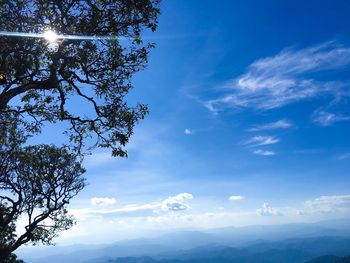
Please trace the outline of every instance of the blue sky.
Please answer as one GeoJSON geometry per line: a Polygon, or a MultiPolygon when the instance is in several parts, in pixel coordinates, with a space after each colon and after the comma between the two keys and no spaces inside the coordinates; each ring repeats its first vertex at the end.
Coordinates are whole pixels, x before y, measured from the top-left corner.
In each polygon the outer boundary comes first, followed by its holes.
{"type": "Polygon", "coordinates": [[[350,215],[350,102],[350,3],[346,1],[243,1],[169,0],[163,2],[158,31],[145,37],[158,45],[150,55],[148,68],[134,78],[135,88],[129,96],[130,103],[145,102],[150,106],[150,115],[139,124],[129,145],[129,159],[112,159],[109,152],[97,151],[86,159],[88,186],[72,203],[71,212],[78,218],[78,225],[61,236],[58,243],[108,242],[116,240],[149,235],[170,230],[300,222],[310,222],[332,218],[343,218],[350,215]]]}

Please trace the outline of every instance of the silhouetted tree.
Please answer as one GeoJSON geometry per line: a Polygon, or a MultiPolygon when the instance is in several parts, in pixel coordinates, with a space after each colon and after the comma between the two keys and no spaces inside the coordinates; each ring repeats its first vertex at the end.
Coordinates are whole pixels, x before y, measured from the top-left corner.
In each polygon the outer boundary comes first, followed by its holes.
{"type": "Polygon", "coordinates": [[[0,2],[0,30],[9,32],[42,33],[49,29],[60,35],[97,36],[94,40],[84,38],[76,39],[62,39],[56,41],[57,49],[52,50],[47,40],[42,38],[35,38],[0,36],[0,218],[0,262],[16,262],[16,257],[12,252],[24,244],[41,242],[48,245],[59,232],[72,226],[74,220],[67,213],[66,205],[85,185],[81,163],[86,150],[94,147],[111,148],[113,156],[126,156],[125,146],[133,132],[135,124],[147,114],[148,110],[145,104],[129,106],[125,97],[132,87],[131,79],[134,74],[146,66],[149,50],[155,46],[151,43],[144,43],[142,35],[145,29],[156,30],[159,11],[159,0],[8,0],[0,2]],[[60,122],[68,123],[65,133],[71,142],[59,147],[52,145],[29,145],[28,138],[41,133],[44,125],[60,122]],[[22,232],[18,228],[19,217],[25,226],[22,232]]]}
{"type": "Polygon", "coordinates": [[[78,151],[83,147],[86,138],[93,136],[95,140],[94,146],[112,148],[114,156],[126,156],[124,147],[133,131],[134,126],[147,112],[147,107],[142,104],[135,107],[129,107],[125,100],[126,95],[132,87],[130,80],[135,73],[145,67],[149,50],[154,45],[149,43],[144,44],[141,38],[142,31],[147,28],[153,31],[156,29],[158,12],[158,0],[9,0],[0,2],[0,29],[13,32],[43,32],[49,28],[60,35],[64,34],[86,36],[109,36],[113,39],[84,40],[72,39],[58,40],[58,50],[54,53],[49,51],[47,40],[38,38],[12,37],[0,36],[1,67],[6,76],[7,83],[0,88],[0,112],[15,112],[32,117],[40,127],[45,121],[52,122],[64,121],[69,123],[68,134],[72,142],[76,144],[78,151]],[[81,105],[85,110],[80,110],[71,106],[78,101],[87,103],[81,105]]]}
{"type": "Polygon", "coordinates": [[[69,202],[85,185],[85,181],[81,176],[85,171],[82,167],[79,157],[75,153],[70,153],[67,147],[60,147],[45,145],[23,146],[27,138],[25,134],[25,123],[18,120],[15,114],[5,114],[1,118],[0,129],[1,133],[0,148],[0,260],[14,260],[15,256],[10,254],[22,245],[30,242],[34,244],[39,243],[49,244],[59,231],[65,230],[72,226],[74,220],[67,212],[66,206],[69,202]],[[20,216],[24,229],[16,232],[16,223],[20,216]]]}

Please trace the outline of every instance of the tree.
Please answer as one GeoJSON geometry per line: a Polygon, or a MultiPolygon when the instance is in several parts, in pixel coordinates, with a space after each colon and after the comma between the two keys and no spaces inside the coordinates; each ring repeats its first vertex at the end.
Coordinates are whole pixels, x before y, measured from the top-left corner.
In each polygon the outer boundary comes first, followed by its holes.
{"type": "Polygon", "coordinates": [[[72,226],[74,220],[67,212],[67,203],[85,187],[83,173],[82,160],[87,151],[95,147],[110,148],[114,156],[127,156],[125,146],[133,132],[134,126],[149,112],[145,104],[130,106],[125,97],[133,86],[131,81],[134,74],[146,66],[149,50],[155,46],[151,43],[143,43],[142,34],[146,29],[153,31],[157,28],[157,19],[159,12],[159,0],[9,0],[0,2],[0,31],[42,33],[49,29],[60,35],[97,36],[92,40],[85,37],[70,39],[56,40],[57,50],[51,51],[49,42],[42,38],[32,38],[0,36],[0,225],[0,262],[17,262],[13,252],[22,245],[39,243],[50,244],[52,240],[59,232],[72,226]],[[44,125],[67,122],[65,133],[70,142],[60,146],[50,145],[30,145],[28,139],[41,133],[44,125]],[[22,232],[18,231],[17,226],[20,217],[25,219],[26,225],[22,232]],[[78,103],[84,110],[72,106],[78,103]]]}
{"type": "Polygon", "coordinates": [[[0,246],[0,261],[8,258],[12,252],[24,244],[31,242],[35,244],[39,242],[46,244],[50,244],[52,240],[60,231],[65,230],[72,226],[73,218],[67,213],[66,204],[85,187],[85,180],[81,176],[85,171],[76,155],[70,152],[65,146],[61,147],[46,145],[22,146],[28,137],[24,135],[24,123],[19,121],[17,117],[7,114],[6,119],[1,118],[0,130],[1,132],[0,157],[0,246]],[[17,236],[15,232],[16,228],[15,223],[20,216],[25,226],[24,232],[17,236]]]}
{"type": "Polygon", "coordinates": [[[39,127],[46,122],[66,121],[70,125],[67,132],[71,141],[81,150],[87,138],[91,136],[95,139],[93,146],[112,148],[113,156],[126,156],[124,147],[132,133],[134,125],[147,114],[147,107],[142,104],[135,107],[129,107],[125,100],[126,95],[132,87],[131,79],[134,74],[145,67],[149,50],[154,45],[149,43],[144,44],[141,38],[142,31],[146,28],[154,31],[157,25],[158,5],[159,0],[30,0],[12,0],[0,3],[0,28],[5,31],[18,32],[43,32],[48,29],[54,30],[57,34],[99,36],[109,36],[113,39],[86,40],[70,39],[60,41],[57,52],[49,52],[47,40],[34,38],[0,37],[1,65],[2,71],[6,73],[7,84],[3,85],[0,94],[0,112],[15,112],[32,117],[39,127]],[[72,109],[72,103],[78,101],[77,97],[87,103],[83,107],[91,107],[82,113],[72,109]],[[10,104],[17,97],[20,104],[10,104]]]}

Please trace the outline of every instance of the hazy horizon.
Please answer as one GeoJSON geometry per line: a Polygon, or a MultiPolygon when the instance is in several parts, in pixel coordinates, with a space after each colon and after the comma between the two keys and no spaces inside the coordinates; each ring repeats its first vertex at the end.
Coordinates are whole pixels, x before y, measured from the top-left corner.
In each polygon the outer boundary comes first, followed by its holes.
{"type": "Polygon", "coordinates": [[[159,260],[168,258],[184,260],[199,257],[203,259],[223,255],[233,257],[237,256],[240,261],[245,257],[237,251],[251,251],[246,256],[251,257],[250,253],[261,250],[269,254],[277,256],[277,263],[279,251],[284,251],[281,259],[288,260],[296,253],[293,249],[297,250],[300,260],[291,262],[303,262],[313,257],[331,254],[340,256],[349,254],[346,244],[350,244],[350,224],[348,219],[323,221],[317,223],[277,225],[259,225],[236,228],[227,228],[194,230],[177,230],[164,233],[156,233],[139,238],[118,241],[102,244],[79,244],[69,245],[25,247],[18,250],[18,255],[28,263],[57,262],[105,262],[109,259],[113,260],[130,260],[126,262],[142,262],[144,257],[150,257],[155,260],[159,260]],[[232,254],[228,254],[227,250],[232,250],[232,254]],[[313,251],[310,255],[306,251],[313,251]]]}

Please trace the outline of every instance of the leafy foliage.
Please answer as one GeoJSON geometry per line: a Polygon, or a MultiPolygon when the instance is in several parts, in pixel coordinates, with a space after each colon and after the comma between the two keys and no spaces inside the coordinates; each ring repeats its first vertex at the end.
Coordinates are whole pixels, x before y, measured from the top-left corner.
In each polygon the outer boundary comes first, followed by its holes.
{"type": "Polygon", "coordinates": [[[149,48],[154,47],[152,43],[144,44],[141,38],[142,29],[147,28],[153,31],[157,28],[158,0],[83,0],[38,0],[17,0],[3,2],[0,9],[0,29],[14,32],[43,32],[49,28],[60,34],[99,36],[110,36],[114,39],[86,40],[67,39],[59,42],[58,52],[49,52],[46,39],[6,37],[0,37],[1,67],[7,75],[7,84],[0,88],[0,111],[21,113],[31,116],[40,127],[45,121],[53,122],[66,121],[71,125],[67,133],[78,149],[81,150],[87,138],[92,136],[95,140],[94,146],[113,148],[114,156],[127,156],[123,147],[127,142],[137,121],[143,118],[148,111],[146,106],[142,104],[135,107],[128,106],[124,98],[132,87],[131,77],[146,66],[149,48]],[[72,110],[72,104],[78,101],[77,97],[87,102],[84,112],[72,110]],[[21,103],[13,105],[9,102],[18,96],[21,103]]]}
{"type": "Polygon", "coordinates": [[[60,231],[65,230],[73,225],[73,219],[67,212],[66,206],[72,198],[80,192],[85,185],[85,180],[80,176],[86,171],[82,168],[80,159],[76,154],[69,152],[67,147],[59,147],[51,145],[22,146],[26,139],[23,135],[23,122],[18,121],[15,117],[7,114],[6,119],[0,123],[1,136],[0,153],[0,247],[0,260],[2,255],[8,255],[22,245],[29,242],[34,244],[39,243],[50,244],[52,240],[60,231]],[[16,227],[15,222],[20,218],[25,225],[24,231],[18,237],[15,233],[16,227]]]}
{"type": "Polygon", "coordinates": [[[58,50],[50,49],[48,41],[42,38],[8,37],[0,36],[0,238],[0,262],[20,262],[12,252],[22,245],[39,243],[50,244],[60,231],[70,228],[74,224],[74,220],[67,212],[67,203],[85,187],[85,181],[82,175],[85,171],[81,164],[86,152],[95,147],[110,148],[114,156],[127,156],[125,146],[133,132],[134,126],[149,112],[145,104],[130,106],[125,99],[132,86],[132,76],[146,66],[149,50],[154,47],[154,43],[143,43],[142,34],[146,29],[153,31],[157,28],[157,17],[159,13],[159,0],[9,0],[0,2],[0,27],[2,31],[33,33],[43,33],[49,29],[60,35],[95,36],[108,36],[108,38],[97,38],[93,41],[86,39],[65,39],[57,40],[58,50]],[[70,142],[62,146],[48,145],[29,145],[28,139],[41,133],[45,124],[67,123],[65,132],[70,142]],[[18,228],[19,219],[26,224],[22,232],[18,228]],[[82,109],[77,109],[76,104],[82,105],[82,109]]]}

